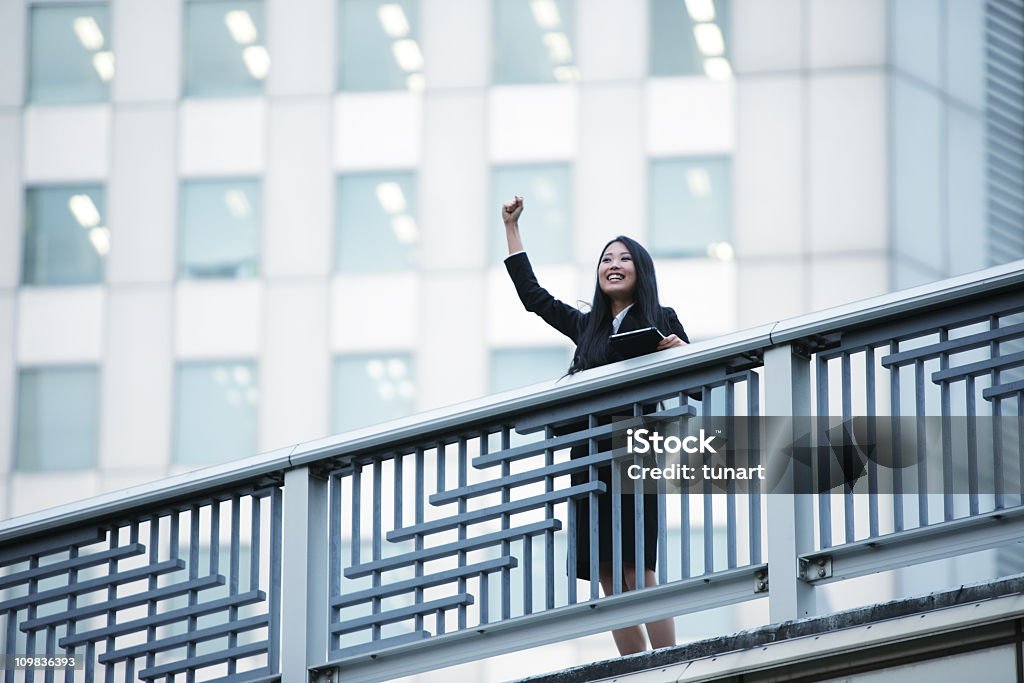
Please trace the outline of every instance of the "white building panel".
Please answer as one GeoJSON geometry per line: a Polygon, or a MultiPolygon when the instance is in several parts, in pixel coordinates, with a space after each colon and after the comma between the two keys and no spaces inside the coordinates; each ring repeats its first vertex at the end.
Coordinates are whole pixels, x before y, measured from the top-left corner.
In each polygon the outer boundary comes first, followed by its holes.
{"type": "Polygon", "coordinates": [[[17,321],[18,342],[17,361],[20,366],[69,363],[98,363],[103,355],[104,335],[104,290],[99,286],[78,286],[70,287],[23,288],[19,291],[17,321]]]}
{"type": "Polygon", "coordinates": [[[267,93],[272,96],[282,96],[318,94],[325,95],[333,92],[335,80],[335,33],[336,29],[335,10],[337,3],[331,0],[304,0],[298,3],[291,0],[267,0],[265,5],[267,32],[266,41],[271,60],[271,67],[267,79],[267,93]]]}
{"type": "MultiPolygon", "coordinates": [[[[0,292],[0,359],[4,359],[0,364],[0,477],[11,469],[13,458],[15,407],[15,384],[16,366],[12,361],[15,356],[15,302],[13,294],[0,292]]],[[[5,491],[2,483],[0,483],[0,493],[5,491]]],[[[0,515],[4,512],[2,504],[0,504],[0,515]]]]}
{"type": "MultiPolygon", "coordinates": [[[[503,263],[488,270],[487,277],[487,342],[492,347],[506,347],[544,345],[549,346],[561,343],[571,344],[568,338],[552,328],[538,316],[524,309],[503,263]]],[[[536,276],[541,286],[548,290],[552,295],[570,305],[579,306],[575,293],[579,291],[576,270],[573,266],[556,265],[535,267],[536,276]]]]}
{"type": "Polygon", "coordinates": [[[733,163],[733,243],[739,257],[798,253],[804,249],[804,219],[806,130],[804,120],[803,94],[806,86],[804,80],[796,77],[767,77],[743,81],[737,88],[737,143],[733,163]]]}
{"type": "Polygon", "coordinates": [[[933,0],[901,0],[890,3],[891,18],[890,23],[891,37],[890,43],[892,65],[901,71],[925,82],[934,87],[941,87],[943,78],[941,63],[944,3],[933,0]]]}
{"type": "Polygon", "coordinates": [[[394,92],[346,93],[335,96],[333,137],[334,145],[334,168],[339,171],[353,171],[375,169],[403,169],[417,166],[421,157],[422,95],[403,91],[394,92]]]}
{"type": "Polygon", "coordinates": [[[329,433],[330,360],[328,350],[327,287],[319,283],[293,282],[270,282],[266,288],[265,348],[260,364],[260,416],[258,448],[261,452],[320,437],[329,433]]]}
{"type": "Polygon", "coordinates": [[[172,318],[172,292],[169,286],[152,285],[132,288],[117,288],[109,294],[106,353],[101,375],[102,399],[100,438],[100,469],[110,471],[145,469],[163,472],[170,458],[173,389],[172,318]]]}
{"type": "Polygon", "coordinates": [[[492,28],[491,3],[472,0],[421,0],[419,4],[420,10],[420,32],[424,57],[424,75],[427,89],[483,87],[489,83],[492,28]]]}
{"type": "Polygon", "coordinates": [[[698,341],[737,330],[737,267],[735,262],[724,262],[707,259],[688,259],[686,260],[662,261],[657,264],[659,295],[662,305],[675,309],[691,341],[698,341]]]}
{"type": "Polygon", "coordinates": [[[985,108],[986,67],[985,48],[985,4],[972,0],[947,0],[945,30],[943,41],[945,51],[946,87],[953,96],[980,112],[985,108]]]}
{"type": "Polygon", "coordinates": [[[451,92],[428,95],[425,99],[423,163],[420,168],[417,202],[417,221],[421,229],[420,264],[424,270],[460,268],[482,268],[487,246],[494,231],[500,231],[501,222],[496,198],[490,197],[489,167],[486,162],[485,99],[481,93],[451,92]]]}
{"type": "Polygon", "coordinates": [[[489,90],[489,125],[490,161],[496,164],[524,162],[559,161],[574,158],[578,149],[579,90],[575,85],[523,85],[494,87],[489,90]]]}
{"type": "Polygon", "coordinates": [[[882,253],[875,255],[848,257],[819,257],[811,262],[810,271],[810,310],[819,311],[836,305],[845,304],[881,294],[890,291],[888,258],[882,253]]]}
{"type": "Polygon", "coordinates": [[[986,199],[985,121],[981,118],[965,113],[954,107],[948,107],[946,111],[948,131],[948,145],[945,186],[950,236],[949,246],[951,274],[958,274],[987,267],[986,241],[979,236],[985,235],[986,199]]]}
{"type": "Polygon", "coordinates": [[[809,24],[804,33],[808,41],[809,67],[813,69],[872,65],[880,66],[886,63],[886,46],[888,34],[888,3],[884,0],[809,0],[807,13],[809,24]]]}
{"type": "Polygon", "coordinates": [[[112,27],[111,31],[116,51],[116,77],[111,80],[111,97],[118,102],[173,102],[179,98],[183,40],[181,32],[184,3],[179,0],[132,0],[128,2],[115,2],[110,4],[112,27]]]}
{"type": "MultiPolygon", "coordinates": [[[[332,279],[329,306],[331,325],[330,349],[332,353],[342,353],[392,350],[411,351],[417,346],[417,331],[421,313],[417,306],[417,290],[420,279],[414,272],[397,273],[337,275],[332,279]]],[[[424,328],[434,323],[423,321],[424,328]]]]}
{"type": "Polygon", "coordinates": [[[649,155],[659,157],[732,153],[735,142],[735,85],[733,81],[713,81],[702,77],[689,77],[652,79],[647,81],[646,106],[646,150],[649,155]]]}
{"type": "Polygon", "coordinates": [[[9,107],[20,107],[24,100],[24,84],[28,70],[25,63],[27,54],[25,29],[28,25],[28,2],[2,2],[0,8],[0,64],[6,65],[0,71],[0,106],[9,107]]]}
{"type": "Polygon", "coordinates": [[[48,183],[86,181],[102,181],[109,172],[109,150],[111,107],[103,104],[60,107],[27,107],[24,116],[24,177],[27,183],[48,183]]]}
{"type": "Polygon", "coordinates": [[[0,221],[0,288],[13,288],[19,283],[22,263],[23,207],[24,203],[19,160],[21,117],[17,114],[1,114],[0,119],[0,215],[4,216],[4,220],[0,221]]]}
{"type": "Polygon", "coordinates": [[[631,0],[588,0],[577,5],[578,66],[585,79],[589,82],[606,80],[643,79],[647,71],[649,38],[648,34],[649,10],[648,3],[631,0]]]}
{"type": "Polygon", "coordinates": [[[418,411],[452,404],[489,393],[487,346],[484,342],[484,327],[480,324],[486,303],[484,290],[479,286],[479,276],[475,273],[433,273],[423,278],[419,291],[419,305],[422,324],[420,341],[416,350],[416,403],[418,411]]]}
{"type": "Polygon", "coordinates": [[[325,142],[330,137],[331,117],[328,102],[278,100],[271,104],[269,135],[269,161],[264,184],[264,230],[263,269],[268,277],[282,276],[323,275],[331,269],[332,239],[332,213],[334,186],[329,147],[325,142]]]}
{"type": "Polygon", "coordinates": [[[179,170],[184,177],[259,175],[264,168],[266,156],[266,137],[265,128],[267,101],[256,98],[235,98],[206,100],[188,99],[181,102],[180,113],[179,170]]]}
{"type": "Polygon", "coordinates": [[[110,220],[112,245],[108,262],[107,280],[112,283],[130,282],[167,282],[174,278],[178,211],[178,184],[175,141],[176,113],[172,105],[141,108],[119,108],[114,115],[113,159],[109,185],[107,189],[107,212],[110,220]]]}
{"type": "Polygon", "coordinates": [[[254,279],[245,280],[205,281],[181,281],[176,288],[175,307],[175,352],[178,360],[200,360],[212,358],[245,359],[257,357],[263,347],[262,305],[264,284],[254,279]]]}
{"type": "Polygon", "coordinates": [[[843,252],[851,250],[886,249],[889,243],[888,192],[886,80],[882,72],[866,75],[818,76],[810,81],[809,144],[809,169],[807,190],[810,194],[810,246],[813,252],[843,252]]]}
{"type": "Polygon", "coordinates": [[[637,84],[616,84],[604,86],[595,85],[582,89],[580,116],[580,152],[575,170],[572,214],[575,218],[574,233],[576,261],[586,264],[596,264],[599,250],[608,239],[620,233],[645,242],[649,201],[645,185],[647,159],[643,152],[643,130],[642,88],[637,84]]]}
{"type": "Polygon", "coordinates": [[[729,47],[733,57],[733,69],[740,75],[760,72],[796,71],[802,67],[802,56],[804,23],[802,8],[804,4],[801,0],[732,0],[731,6],[732,24],[732,38],[729,47]]]}
{"type": "Polygon", "coordinates": [[[740,262],[737,269],[738,281],[738,328],[743,329],[757,325],[800,315],[808,310],[809,282],[807,271],[802,256],[796,255],[788,258],[782,257],[753,261],[745,260],[740,262]]]}

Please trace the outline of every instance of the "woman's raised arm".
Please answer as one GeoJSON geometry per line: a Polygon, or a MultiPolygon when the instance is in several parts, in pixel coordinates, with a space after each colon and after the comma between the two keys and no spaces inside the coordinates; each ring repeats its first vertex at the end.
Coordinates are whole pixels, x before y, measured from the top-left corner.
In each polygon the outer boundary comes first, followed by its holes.
{"type": "Polygon", "coordinates": [[[508,250],[510,255],[525,250],[519,233],[518,220],[523,210],[523,198],[520,196],[515,196],[512,202],[503,204],[502,209],[502,218],[505,228],[508,250]]]}

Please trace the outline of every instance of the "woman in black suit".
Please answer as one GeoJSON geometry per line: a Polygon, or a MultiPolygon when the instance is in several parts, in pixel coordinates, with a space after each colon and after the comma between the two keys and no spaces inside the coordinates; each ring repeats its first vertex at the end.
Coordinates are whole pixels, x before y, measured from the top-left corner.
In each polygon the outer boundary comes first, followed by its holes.
{"type": "MultiPolygon", "coordinates": [[[[611,334],[654,326],[668,335],[658,345],[656,351],[681,346],[689,340],[675,312],[659,304],[653,260],[643,246],[628,237],[618,236],[604,246],[597,268],[597,282],[590,312],[584,313],[558,300],[539,285],[524,249],[519,232],[518,219],[523,210],[523,199],[517,195],[512,202],[503,205],[502,212],[509,252],[506,267],[526,310],[535,313],[577,345],[568,373],[573,373],[623,359],[610,347],[608,339],[611,334]]],[[[599,497],[598,514],[600,535],[598,544],[600,582],[606,596],[613,592],[611,521],[611,505],[608,494],[599,497]]],[[[576,534],[577,578],[590,579],[589,505],[589,496],[575,500],[577,525],[576,534]]],[[[657,524],[649,521],[644,524],[644,586],[656,584],[657,524]]],[[[637,625],[612,631],[620,655],[646,650],[643,632],[637,625]]],[[[652,648],[675,645],[674,623],[671,618],[646,624],[652,648]]],[[[622,560],[624,590],[636,588],[636,568],[625,550],[622,560]]],[[[621,548],[634,548],[635,526],[623,519],[621,548]]],[[[657,502],[655,496],[644,496],[644,520],[657,520],[657,502]]],[[[600,480],[605,482],[607,491],[611,491],[610,466],[599,469],[600,480]]],[[[632,494],[624,494],[621,509],[625,512],[635,509],[632,494]]],[[[571,451],[572,459],[588,455],[587,446],[576,446],[571,451]]],[[[573,476],[576,484],[587,475],[573,476]]]]}

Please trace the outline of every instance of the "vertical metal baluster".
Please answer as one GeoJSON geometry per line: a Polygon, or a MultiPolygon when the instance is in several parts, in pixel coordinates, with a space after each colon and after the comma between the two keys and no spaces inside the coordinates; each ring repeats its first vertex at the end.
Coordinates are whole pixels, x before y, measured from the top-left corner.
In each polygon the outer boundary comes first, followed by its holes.
{"type": "Polygon", "coordinates": [[[1018,452],[1019,456],[1018,471],[1020,486],[1021,504],[1024,504],[1024,391],[1018,391],[1016,396],[1017,410],[1017,418],[1018,452]]]}
{"type": "MultiPolygon", "coordinates": [[[[379,458],[372,463],[372,542],[371,561],[377,561],[381,559],[382,543],[382,475],[383,463],[379,458]]],[[[376,596],[371,599],[371,614],[376,615],[381,613],[381,599],[376,596]]],[[[371,641],[378,641],[381,637],[381,627],[379,623],[375,623],[371,628],[371,641]]],[[[372,586],[375,590],[381,586],[381,572],[374,570],[371,575],[372,586]]]]}
{"type": "MultiPolygon", "coordinates": [[[[460,437],[458,443],[458,487],[463,488],[467,486],[467,441],[465,437],[460,437]]],[[[467,628],[467,609],[465,604],[460,604],[458,608],[458,629],[463,630],[467,628]]],[[[460,517],[464,516],[468,510],[467,499],[463,496],[458,497],[458,510],[460,517]]],[[[458,567],[466,567],[467,554],[464,550],[460,550],[457,555],[458,567]]],[[[467,537],[467,528],[466,524],[459,524],[458,529],[458,541],[464,541],[467,537]]],[[[459,593],[465,593],[467,589],[467,582],[465,577],[460,577],[457,583],[459,593]]]]}
{"type": "Polygon", "coordinates": [[[436,492],[440,493],[447,489],[446,482],[446,445],[444,441],[438,441],[436,449],[435,469],[436,471],[436,492]]]}
{"type": "MultiPolygon", "coordinates": [[[[29,630],[26,635],[26,654],[31,655],[37,655],[36,646],[36,630],[29,630]]],[[[38,579],[33,578],[28,581],[27,596],[34,596],[38,591],[38,579]]],[[[37,618],[37,604],[34,602],[27,607],[26,620],[31,620],[37,618]]],[[[26,683],[32,683],[35,679],[35,667],[30,666],[25,669],[25,679],[26,683]]],[[[29,570],[35,570],[40,567],[39,555],[32,555],[29,561],[29,570]]],[[[16,621],[16,611],[14,614],[16,621]]]]}
{"type": "Polygon", "coordinates": [[[817,493],[819,520],[819,542],[822,549],[832,547],[831,478],[831,450],[828,440],[827,430],[829,419],[829,377],[828,360],[822,353],[818,353],[815,360],[816,378],[816,404],[817,420],[816,438],[811,453],[811,466],[817,473],[817,493]]]}
{"type": "Polygon", "coordinates": [[[215,575],[219,574],[220,521],[220,501],[214,499],[211,503],[211,511],[209,553],[209,571],[210,575],[215,575]]]}
{"type": "MultiPolygon", "coordinates": [[[[553,530],[547,530],[545,534],[545,609],[553,609],[555,605],[555,589],[554,568],[555,538],[553,530]]],[[[544,452],[545,462],[545,468],[550,469],[554,464],[554,451],[548,447],[544,452]]],[[[554,492],[554,479],[550,476],[545,476],[545,493],[554,492]]],[[[550,520],[554,518],[554,504],[550,503],[545,506],[545,520],[550,520]]],[[[544,428],[545,441],[550,441],[553,437],[553,433],[549,425],[544,428]]]]}
{"type": "MultiPolygon", "coordinates": [[[[511,615],[511,571],[508,567],[501,569],[501,618],[506,621],[511,615]]],[[[510,428],[504,425],[501,430],[501,448],[504,452],[510,448],[510,428]]],[[[501,464],[501,476],[504,481],[510,476],[510,463],[504,458],[501,464]]],[[[507,485],[503,485],[501,491],[501,503],[505,504],[510,502],[510,489],[507,485]]],[[[502,557],[509,557],[511,553],[511,547],[508,539],[501,542],[502,557]]],[[[501,529],[506,530],[510,528],[510,514],[504,513],[501,518],[501,529]]]]}
{"type": "MultiPolygon", "coordinates": [[[[762,464],[767,465],[767,459],[762,463],[760,457],[760,427],[761,423],[760,406],[760,376],[751,370],[748,374],[748,402],[747,411],[750,422],[747,449],[748,454],[747,467],[754,467],[762,464]]],[[[750,560],[751,564],[760,564],[762,558],[761,535],[761,491],[759,479],[751,479],[748,499],[750,560]]]]}
{"type": "MultiPolygon", "coordinates": [[[[623,526],[622,513],[622,486],[621,465],[613,459],[608,462],[611,487],[610,496],[612,526],[611,530],[612,572],[613,585],[612,594],[616,595],[623,592],[623,559],[624,551],[622,541],[622,530],[623,526]]],[[[593,536],[591,540],[593,545],[593,536]]]]}
{"type": "MultiPolygon", "coordinates": [[[[1001,403],[1002,399],[998,396],[994,396],[991,401],[992,407],[992,423],[994,483],[994,509],[1003,509],[1005,505],[1005,486],[1001,424],[1001,403]]],[[[994,387],[1000,384],[1000,372],[999,367],[992,368],[990,386],[994,387]]],[[[999,340],[992,340],[989,345],[990,358],[997,358],[999,354],[999,340]]],[[[992,315],[989,319],[989,330],[998,330],[998,316],[992,315]]]]}
{"type": "MultiPolygon", "coordinates": [[[[690,578],[691,572],[691,558],[692,526],[690,520],[689,482],[681,483],[682,487],[680,494],[680,547],[681,579],[690,578]]],[[[689,404],[689,399],[685,391],[679,391],[680,406],[685,409],[689,404]]]]}
{"type": "MultiPolygon", "coordinates": [[[[578,602],[578,591],[577,584],[578,578],[577,565],[578,561],[576,543],[579,521],[577,517],[577,498],[566,501],[567,509],[567,527],[565,536],[567,549],[567,582],[568,604],[572,605],[578,602]]],[[[551,429],[550,424],[546,428],[551,429]]]]}
{"type": "MultiPolygon", "coordinates": [[[[423,447],[417,446],[415,453],[415,496],[414,523],[418,525],[424,523],[425,489],[425,459],[423,447]]],[[[423,561],[417,561],[414,566],[414,576],[418,579],[424,576],[424,565],[423,561]]],[[[424,547],[423,534],[416,534],[414,538],[414,551],[421,551],[424,547]]],[[[414,592],[414,603],[418,605],[423,603],[423,588],[417,587],[414,592]]],[[[417,614],[414,619],[415,631],[420,632],[424,627],[422,614],[417,614]]]]}
{"type": "MultiPolygon", "coordinates": [[[[109,549],[116,549],[119,545],[119,535],[120,529],[113,525],[109,532],[109,549]]],[[[113,683],[115,665],[104,665],[104,680],[108,683],[113,683]]],[[[112,558],[107,563],[108,571],[108,575],[115,575],[118,570],[118,562],[117,558],[112,558]]],[[[106,616],[106,627],[113,627],[116,623],[116,612],[110,609],[106,616]]],[[[110,585],[107,589],[107,597],[108,601],[114,601],[117,597],[117,585],[110,585]]],[[[109,637],[105,639],[105,653],[114,650],[115,645],[115,641],[113,637],[109,637]]]]}
{"type": "MultiPolygon", "coordinates": [[[[736,503],[736,486],[734,478],[728,478],[727,483],[726,515],[727,519],[727,567],[731,569],[737,567],[737,534],[736,503]]],[[[730,433],[735,434],[735,412],[734,408],[735,394],[735,385],[733,381],[726,381],[724,388],[725,394],[725,414],[730,433]]],[[[735,467],[735,447],[730,443],[726,451],[726,467],[735,467]]]]}
{"type": "Polygon", "coordinates": [[[977,442],[976,412],[975,397],[975,379],[973,375],[968,375],[965,380],[967,423],[967,447],[968,469],[969,502],[970,516],[978,515],[980,510],[979,501],[979,480],[977,442]]]}
{"type": "Polygon", "coordinates": [[[362,464],[358,462],[353,462],[352,477],[352,492],[350,548],[350,566],[355,566],[361,564],[361,517],[362,497],[361,493],[362,483],[362,464]]]}
{"type": "Polygon", "coordinates": [[[282,564],[283,528],[282,519],[283,511],[282,491],[280,487],[275,486],[270,492],[270,514],[271,532],[270,536],[269,597],[269,627],[268,666],[271,672],[277,672],[280,668],[280,639],[281,621],[280,617],[282,593],[282,564]]]}
{"type": "MultiPolygon", "coordinates": [[[[894,531],[903,531],[905,526],[903,504],[902,460],[901,449],[901,423],[900,366],[894,366],[889,369],[890,391],[890,414],[893,419],[891,433],[891,446],[894,462],[891,469],[893,493],[893,517],[894,531]]],[[[899,352],[899,343],[895,340],[890,340],[889,354],[895,354],[899,352]]]]}
{"type": "MultiPolygon", "coordinates": [[[[714,530],[713,493],[710,481],[705,478],[703,486],[703,532],[704,574],[714,573],[714,530]]],[[[702,405],[702,418],[710,417],[712,412],[712,386],[703,386],[701,395],[702,405]]],[[[705,454],[702,458],[702,465],[707,464],[707,457],[705,454]]]]}
{"type": "Polygon", "coordinates": [[[254,494],[250,495],[251,506],[250,535],[251,533],[250,548],[250,591],[260,590],[260,564],[261,546],[262,502],[261,498],[254,494]]]}
{"type": "MultiPolygon", "coordinates": [[[[591,491],[588,495],[589,507],[589,518],[588,522],[589,536],[590,599],[595,600],[599,598],[599,538],[598,495],[591,491]]],[[[591,464],[588,469],[588,481],[594,482],[599,480],[598,467],[591,464]]],[[[598,440],[591,437],[588,441],[588,455],[595,455],[598,451],[598,440]]],[[[588,414],[587,425],[590,429],[598,426],[598,421],[596,415],[588,414]]],[[[613,563],[618,555],[613,554],[613,563]]],[[[621,563],[620,568],[615,574],[621,573],[621,563]]]]}
{"type": "MultiPolygon", "coordinates": [[[[73,569],[68,572],[68,585],[73,586],[78,583],[79,570],[73,569]]],[[[77,596],[72,593],[67,597],[67,610],[71,611],[75,609],[77,605],[77,596]]],[[[66,636],[73,636],[76,632],[76,622],[70,619],[67,625],[66,636]]],[[[69,559],[74,559],[80,556],[80,549],[78,545],[72,545],[69,550],[69,559]]],[[[64,679],[66,683],[73,683],[74,679],[74,669],[66,669],[64,679]]],[[[65,648],[65,654],[69,656],[73,654],[75,648],[65,648]]],[[[14,620],[15,614],[10,612],[10,619],[14,620]]],[[[7,652],[13,652],[10,648],[7,652]]]]}
{"type": "MultiPolygon", "coordinates": [[[[876,443],[876,389],[875,366],[875,350],[873,346],[868,346],[865,350],[865,368],[867,435],[868,444],[874,445],[876,454],[878,450],[876,443]]],[[[879,536],[878,483],[878,472],[876,458],[870,458],[867,464],[868,472],[869,536],[873,538],[879,536]]]]}
{"type": "MultiPolygon", "coordinates": [[[[231,508],[231,518],[230,523],[231,537],[229,555],[229,568],[228,587],[230,596],[238,595],[239,591],[240,557],[240,497],[236,492],[230,500],[231,508]]],[[[228,610],[228,619],[233,624],[238,618],[238,606],[232,605],[228,610]]],[[[238,634],[232,631],[228,637],[228,646],[231,650],[237,646],[238,634]]],[[[231,660],[228,664],[228,675],[237,673],[237,660],[231,660]]]]}
{"type": "MultiPolygon", "coordinates": [[[[490,619],[489,610],[489,579],[490,575],[486,572],[480,572],[479,579],[480,607],[479,606],[480,624],[483,625],[489,623],[490,619]]],[[[486,428],[479,433],[480,455],[482,456],[487,454],[489,450],[489,431],[486,428]]]]}
{"type": "MultiPolygon", "coordinates": [[[[657,540],[657,563],[658,569],[657,582],[662,585],[668,583],[668,562],[667,509],[668,492],[667,483],[664,479],[658,479],[657,512],[658,535],[657,540]]],[[[665,406],[662,402],[656,409],[665,406]]],[[[659,467],[668,463],[658,463],[659,467]]]]}
{"type": "Polygon", "coordinates": [[[924,382],[924,360],[919,358],[914,362],[915,384],[915,417],[916,439],[916,455],[918,488],[919,526],[927,526],[929,522],[928,477],[928,459],[925,423],[925,419],[927,411],[924,382]]]}
{"type": "MultiPolygon", "coordinates": [[[[190,529],[188,575],[190,580],[199,579],[200,507],[195,504],[190,507],[190,529]]],[[[190,635],[197,629],[198,621],[197,616],[189,616],[187,622],[187,631],[190,635]]],[[[193,589],[188,592],[188,606],[192,607],[198,605],[198,591],[193,589]]],[[[196,644],[193,640],[186,647],[186,656],[190,660],[196,657],[196,644]]],[[[186,673],[186,683],[195,683],[195,667],[190,667],[186,673]]],[[[112,535],[117,532],[112,531],[112,535]]]]}
{"type": "MultiPolygon", "coordinates": [[[[950,521],[955,518],[954,495],[955,485],[952,444],[951,415],[951,388],[949,382],[943,381],[939,384],[942,446],[943,488],[943,521],[950,521]]],[[[940,370],[947,370],[949,366],[949,355],[944,352],[939,354],[940,370]]],[[[939,339],[940,343],[948,342],[948,331],[945,327],[939,330],[939,339]]]]}
{"type": "MultiPolygon", "coordinates": [[[[644,530],[649,521],[645,519],[645,501],[644,484],[641,478],[633,479],[634,523],[634,538],[635,544],[634,565],[636,589],[643,589],[646,584],[646,554],[644,530]]],[[[643,406],[639,403],[633,403],[633,417],[643,416],[643,406]]],[[[616,476],[620,476],[620,468],[616,468],[616,476]]]]}
{"type": "MultiPolygon", "coordinates": [[[[10,610],[5,615],[5,628],[6,632],[5,641],[5,653],[16,653],[17,629],[17,610],[10,610]]],[[[5,683],[14,683],[15,679],[15,669],[12,667],[4,669],[4,679],[5,683]]],[[[26,654],[33,654],[30,652],[26,650],[26,654]]],[[[65,680],[68,681],[67,673],[65,680]]]]}
{"type": "Polygon", "coordinates": [[[523,605],[523,615],[533,614],[533,567],[532,563],[533,551],[533,537],[529,535],[523,536],[523,564],[522,583],[523,605]]]}
{"type": "MultiPolygon", "coordinates": [[[[844,435],[842,455],[843,461],[844,477],[852,477],[843,489],[844,499],[844,543],[851,543],[855,537],[855,519],[853,486],[856,482],[853,478],[857,465],[856,461],[858,457],[854,450],[853,442],[847,443],[844,435]]],[[[850,353],[843,351],[841,359],[841,371],[842,415],[844,425],[851,423],[853,413],[852,406],[852,392],[851,361],[850,353]]]]}
{"type": "Polygon", "coordinates": [[[403,527],[403,507],[404,475],[403,468],[405,455],[401,454],[396,454],[392,460],[394,469],[393,478],[393,529],[399,529],[403,527]]]}

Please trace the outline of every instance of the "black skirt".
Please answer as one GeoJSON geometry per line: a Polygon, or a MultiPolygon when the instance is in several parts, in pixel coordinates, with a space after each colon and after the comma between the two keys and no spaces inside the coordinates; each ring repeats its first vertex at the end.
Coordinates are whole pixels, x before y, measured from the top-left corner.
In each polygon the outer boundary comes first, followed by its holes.
{"type": "MultiPolygon", "coordinates": [[[[598,477],[605,485],[605,493],[597,495],[598,537],[598,553],[599,563],[613,563],[612,500],[611,466],[598,467],[598,477]]],[[[590,580],[590,495],[574,499],[575,517],[576,574],[578,579],[590,580]]],[[[635,544],[638,524],[634,494],[624,492],[633,488],[624,482],[620,496],[621,542],[621,558],[623,568],[636,566],[635,544]]],[[[643,495],[643,514],[644,568],[655,571],[658,547],[658,507],[656,495],[643,495]]],[[[590,454],[586,444],[572,447],[570,454],[571,459],[580,459],[590,454]]],[[[573,486],[589,482],[588,470],[572,474],[573,486]]],[[[601,441],[598,449],[603,452],[611,449],[611,441],[601,441]]]]}

